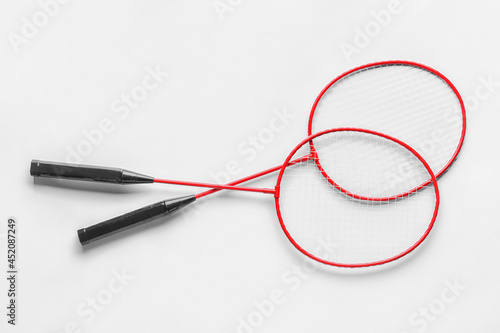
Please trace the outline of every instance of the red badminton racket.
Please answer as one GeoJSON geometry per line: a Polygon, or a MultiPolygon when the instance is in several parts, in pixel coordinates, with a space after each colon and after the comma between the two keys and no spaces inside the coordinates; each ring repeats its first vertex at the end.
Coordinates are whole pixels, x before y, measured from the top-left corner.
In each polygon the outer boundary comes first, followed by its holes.
{"type": "MultiPolygon", "coordinates": [[[[433,68],[410,61],[382,61],[357,67],[344,73],[333,80],[321,91],[312,108],[309,119],[308,128],[309,135],[333,127],[349,127],[366,128],[398,138],[415,149],[428,163],[437,178],[447,171],[460,152],[466,132],[466,115],[463,101],[458,91],[449,79],[433,68]]],[[[388,199],[416,191],[430,183],[430,178],[415,187],[406,189],[401,193],[388,193],[388,199]]],[[[336,185],[347,194],[355,192],[348,188],[343,189],[341,184],[336,185]]]]}
{"type": "MultiPolygon", "coordinates": [[[[466,129],[466,114],[463,101],[457,89],[449,79],[437,70],[425,65],[410,61],[392,60],[366,64],[352,69],[338,76],[323,89],[315,101],[309,116],[308,127],[308,135],[334,127],[343,127],[366,128],[395,137],[410,145],[427,161],[438,178],[448,170],[459,154],[464,140],[466,129]]],[[[427,179],[421,184],[415,184],[414,188],[401,189],[402,193],[386,193],[385,200],[390,200],[407,193],[411,193],[429,184],[431,179],[427,179]]],[[[233,186],[279,170],[280,165],[230,183],[233,186]]],[[[346,189],[334,182],[337,188],[349,195],[357,194],[351,189],[346,189]]],[[[199,197],[219,191],[219,189],[214,189],[201,193],[199,197]]]]}
{"type": "MultiPolygon", "coordinates": [[[[315,101],[309,116],[308,127],[308,135],[334,127],[343,127],[366,128],[395,137],[412,146],[427,161],[438,178],[448,170],[459,154],[464,140],[466,129],[466,116],[464,104],[460,94],[451,81],[440,72],[428,66],[410,61],[395,60],[377,62],[363,65],[345,72],[334,79],[323,89],[315,101]]],[[[280,170],[281,166],[277,166],[232,182],[227,185],[237,185],[280,170]]],[[[412,188],[402,189],[400,193],[386,193],[385,200],[390,200],[415,191],[429,184],[430,178],[412,188]]],[[[346,189],[333,181],[332,182],[338,189],[349,195],[357,195],[352,189],[346,189]]],[[[200,197],[220,191],[220,189],[212,189],[197,195],[200,197]]]]}
{"type": "MultiPolygon", "coordinates": [[[[334,127],[345,127],[366,128],[395,137],[415,148],[428,162],[436,176],[440,177],[451,165],[458,155],[464,140],[466,125],[466,115],[463,101],[458,91],[449,79],[435,69],[412,61],[383,61],[359,66],[340,75],[333,80],[321,91],[314,104],[310,113],[308,125],[308,135],[334,127]]],[[[66,172],[64,177],[88,180],[122,183],[153,182],[152,178],[142,178],[127,174],[108,179],[97,172],[97,177],[91,172],[82,176],[78,174],[81,170],[76,172],[66,172]]],[[[280,165],[228,183],[228,185],[237,185],[280,170],[280,165]]],[[[409,188],[400,193],[387,193],[385,199],[390,200],[407,193],[411,193],[429,184],[430,178],[419,184],[415,184],[415,188],[409,188]]],[[[349,195],[357,195],[354,191],[334,182],[338,189],[349,195]]],[[[220,191],[220,187],[197,194],[200,197],[220,191]]],[[[50,168],[43,168],[47,177],[61,177],[60,173],[55,175],[51,173],[50,168]]],[[[160,184],[161,178],[154,181],[160,184]]]]}
{"type": "MultiPolygon", "coordinates": [[[[274,195],[278,217],[284,232],[293,245],[307,256],[325,264],[347,267],[360,267],[378,265],[397,259],[411,252],[427,237],[435,221],[439,204],[439,194],[434,174],[423,158],[412,148],[399,140],[384,134],[362,129],[342,128],[323,131],[306,138],[291,152],[281,167],[275,188],[247,188],[230,185],[220,185],[172,180],[154,180],[171,184],[260,192],[274,195]],[[400,193],[409,186],[413,188],[429,179],[431,180],[428,186],[400,196],[387,201],[387,193],[400,193]],[[336,246],[330,251],[318,252],[319,244],[327,239],[336,246]],[[333,184],[342,184],[363,197],[357,197],[337,190],[333,184]],[[394,173],[404,178],[404,182],[389,182],[394,173]],[[400,165],[406,165],[404,174],[400,174],[400,165]]],[[[201,194],[163,201],[77,231],[83,245],[155,218],[167,215],[206,195],[201,194]]],[[[96,173],[97,167],[84,167],[96,173]]],[[[134,173],[126,172],[128,179],[134,173]]],[[[104,169],[109,173],[115,169],[104,169]]],[[[61,165],[63,169],[71,166],[61,165]]]]}
{"type": "MultiPolygon", "coordinates": [[[[458,156],[464,140],[466,128],[466,115],[463,101],[458,91],[451,81],[438,71],[428,66],[409,61],[382,61],[359,66],[340,75],[333,80],[321,91],[314,104],[310,113],[308,125],[308,135],[334,127],[344,127],[366,128],[395,137],[415,148],[430,165],[437,178],[447,171],[458,156]]],[[[405,194],[414,192],[430,183],[430,178],[412,188],[402,189],[400,193],[386,193],[383,200],[391,200],[405,194]]],[[[279,170],[282,166],[277,166],[229,183],[228,185],[236,185],[279,170]]],[[[337,188],[347,194],[362,199],[355,191],[332,181],[337,188]]],[[[198,194],[198,197],[214,193],[221,189],[214,189],[198,194]]],[[[158,179],[154,182],[163,182],[158,179]]]]}

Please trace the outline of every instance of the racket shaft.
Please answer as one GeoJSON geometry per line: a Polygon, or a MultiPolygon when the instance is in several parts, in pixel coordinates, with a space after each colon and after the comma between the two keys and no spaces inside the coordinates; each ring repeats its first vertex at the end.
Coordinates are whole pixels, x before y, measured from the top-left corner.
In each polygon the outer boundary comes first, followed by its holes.
{"type": "Polygon", "coordinates": [[[32,160],[30,170],[30,175],[37,177],[57,178],[64,179],[87,181],[121,184],[153,183],[153,177],[151,177],[134,172],[118,168],[99,167],[95,166],[73,164],[32,160]]]}
{"type": "Polygon", "coordinates": [[[177,198],[158,202],[141,208],[125,214],[79,230],[77,231],[79,239],[82,245],[86,245],[93,242],[131,228],[138,226],[156,219],[173,213],[196,200],[194,195],[177,198]]]}

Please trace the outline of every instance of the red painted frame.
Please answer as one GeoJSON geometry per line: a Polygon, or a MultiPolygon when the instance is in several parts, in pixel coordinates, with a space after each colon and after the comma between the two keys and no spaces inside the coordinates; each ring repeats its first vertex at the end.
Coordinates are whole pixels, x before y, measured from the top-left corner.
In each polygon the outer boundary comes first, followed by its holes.
{"type": "MultiPolygon", "coordinates": [[[[368,69],[366,68],[374,67],[398,65],[406,65],[420,68],[429,72],[437,76],[448,84],[455,94],[460,102],[462,113],[462,130],[460,139],[456,149],[450,159],[444,167],[435,174],[436,178],[438,178],[444,174],[456,159],[462,147],[466,131],[466,114],[463,99],[458,91],[451,81],[438,71],[428,66],[416,62],[401,60],[391,60],[389,61],[383,61],[366,64],[352,69],[343,73],[330,82],[320,93],[313,104],[309,118],[308,125],[308,134],[312,135],[312,124],[316,108],[321,99],[328,89],[332,87],[336,82],[355,72],[368,69]]],[[[315,159],[319,169],[328,180],[340,191],[354,198],[364,200],[368,200],[387,201],[396,199],[417,191],[430,184],[430,180],[404,193],[394,195],[394,196],[382,198],[370,198],[357,195],[350,192],[337,184],[327,176],[317,159],[315,159]]],[[[315,149],[313,148],[311,140],[311,150],[315,149]]]]}

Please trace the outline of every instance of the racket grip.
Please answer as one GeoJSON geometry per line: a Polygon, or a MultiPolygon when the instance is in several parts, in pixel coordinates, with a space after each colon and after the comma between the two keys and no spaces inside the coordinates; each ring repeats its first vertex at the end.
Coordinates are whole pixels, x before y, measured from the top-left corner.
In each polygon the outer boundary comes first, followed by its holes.
{"type": "Polygon", "coordinates": [[[36,160],[31,160],[30,175],[37,177],[43,177],[75,180],[123,184],[153,183],[153,177],[122,169],[116,168],[101,167],[66,163],[51,162],[36,160]]]}
{"type": "Polygon", "coordinates": [[[131,228],[151,221],[160,217],[169,215],[173,213],[196,200],[195,195],[191,195],[158,202],[141,208],[125,214],[79,230],[77,232],[79,240],[82,245],[86,245],[93,242],[131,228]]]}

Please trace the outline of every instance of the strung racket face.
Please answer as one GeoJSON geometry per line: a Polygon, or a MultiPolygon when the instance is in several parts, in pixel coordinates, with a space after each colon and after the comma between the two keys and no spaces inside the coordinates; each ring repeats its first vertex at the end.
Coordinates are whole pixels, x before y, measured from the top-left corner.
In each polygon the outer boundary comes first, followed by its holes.
{"type": "Polygon", "coordinates": [[[438,212],[439,194],[436,179],[430,167],[414,149],[399,140],[383,134],[363,129],[341,128],[321,132],[309,137],[296,147],[285,161],[277,180],[276,207],[281,226],[286,235],[296,248],[309,257],[326,264],[345,267],[362,267],[383,264],[404,256],[421,244],[432,228],[438,212]],[[424,187],[390,200],[385,199],[395,193],[404,193],[407,188],[416,188],[423,183],[429,183],[424,187]],[[350,189],[351,194],[339,190],[339,186],[350,189]],[[304,156],[309,156],[296,163],[291,162],[304,156]]]}
{"type": "MultiPolygon", "coordinates": [[[[348,127],[365,128],[397,138],[414,148],[427,162],[437,178],[448,169],[459,153],[465,135],[466,121],[464,104],[457,90],[449,80],[434,69],[415,63],[403,61],[386,61],[362,66],[342,74],[327,85],[315,101],[309,119],[309,135],[334,127],[348,127]]],[[[400,188],[400,192],[393,193],[389,196],[396,197],[401,194],[410,193],[429,184],[425,182],[412,188],[400,188]]],[[[353,189],[345,188],[346,192],[356,193],[353,189]]]]}

